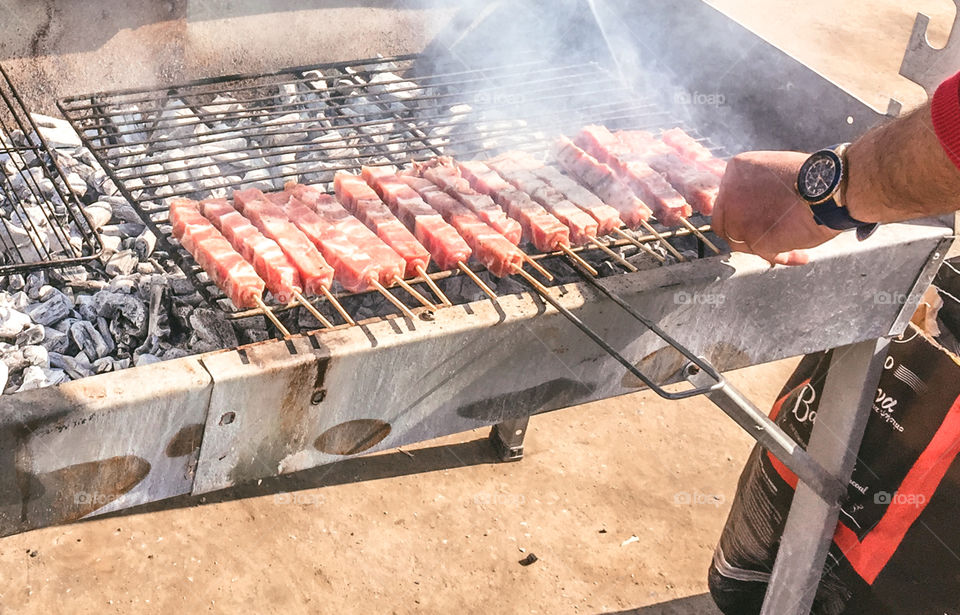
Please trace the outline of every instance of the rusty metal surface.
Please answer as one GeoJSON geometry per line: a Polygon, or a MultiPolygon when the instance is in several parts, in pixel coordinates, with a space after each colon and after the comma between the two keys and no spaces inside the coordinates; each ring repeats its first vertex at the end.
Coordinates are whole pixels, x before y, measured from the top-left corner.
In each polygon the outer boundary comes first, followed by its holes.
{"type": "MultiPolygon", "coordinates": [[[[201,493],[280,473],[298,471],[366,453],[638,390],[641,384],[536,297],[526,294],[501,298],[498,307],[487,301],[440,310],[433,321],[384,321],[365,327],[322,332],[289,344],[276,342],[202,358],[215,383],[193,493],[201,493]]],[[[911,291],[950,230],[942,225],[887,225],[869,243],[859,244],[851,235],[816,250],[810,266],[770,269],[759,259],[742,255],[716,258],[607,279],[608,286],[723,371],[887,335],[907,302],[916,300],[911,291]]],[[[560,287],[561,301],[608,339],[621,341],[617,350],[667,380],[676,380],[683,361],[623,313],[579,284],[560,287]]]]}
{"type": "MultiPolygon", "coordinates": [[[[537,297],[525,294],[441,309],[432,321],[385,320],[360,327],[346,327],[299,338],[150,365],[0,399],[0,536],[192,492],[201,493],[256,479],[335,462],[346,458],[640,389],[640,384],[537,297]]],[[[913,289],[952,230],[943,224],[886,225],[864,245],[847,235],[816,250],[808,267],[771,269],[757,258],[741,255],[713,258],[606,279],[608,286],[724,371],[885,335],[914,300],[913,289]]],[[[664,378],[676,381],[682,362],[641,331],[629,316],[592,294],[585,283],[559,287],[562,303],[610,339],[619,341],[618,350],[664,378]]]]}
{"type": "Polygon", "coordinates": [[[0,535],[6,535],[171,497],[191,491],[212,386],[210,377],[196,358],[186,358],[115,373],[110,373],[52,387],[0,398],[0,535]]]}

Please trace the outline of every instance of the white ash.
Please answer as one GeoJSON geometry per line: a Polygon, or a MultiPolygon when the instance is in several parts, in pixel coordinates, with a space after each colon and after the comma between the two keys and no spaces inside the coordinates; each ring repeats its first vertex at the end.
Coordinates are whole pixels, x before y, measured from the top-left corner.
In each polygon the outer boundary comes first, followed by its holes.
{"type": "MultiPolygon", "coordinates": [[[[23,392],[97,374],[266,339],[272,336],[262,318],[231,323],[223,312],[212,309],[160,246],[154,233],[144,223],[132,205],[118,192],[88,150],[75,144],[80,140],[64,121],[53,118],[39,118],[40,131],[55,148],[52,153],[82,203],[83,210],[90,223],[101,231],[105,249],[100,258],[87,265],[0,276],[0,394],[23,392]]],[[[34,239],[53,250],[64,242],[80,239],[74,226],[67,237],[53,232],[43,212],[30,201],[11,215],[11,204],[0,200],[0,213],[6,220],[1,237],[26,252],[34,239]]],[[[52,183],[46,184],[39,165],[49,162],[14,153],[0,159],[0,180],[22,193],[28,182],[36,181],[44,194],[55,194],[52,183]]],[[[164,175],[179,172],[141,158],[142,148],[127,145],[130,161],[164,175]]],[[[7,145],[25,141],[23,133],[0,137],[7,145]]],[[[189,119],[184,110],[172,110],[171,117],[184,124],[189,119]]],[[[127,119],[139,118],[134,112],[127,119]]]]}

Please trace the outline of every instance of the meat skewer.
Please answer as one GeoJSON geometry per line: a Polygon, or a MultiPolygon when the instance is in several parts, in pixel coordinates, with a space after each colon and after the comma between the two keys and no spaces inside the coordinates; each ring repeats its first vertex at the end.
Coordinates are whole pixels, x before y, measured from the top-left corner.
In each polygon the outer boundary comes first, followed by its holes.
{"type": "Polygon", "coordinates": [[[251,265],[234,249],[223,235],[200,212],[196,202],[188,199],[173,199],[169,205],[169,215],[173,228],[173,235],[209,275],[214,282],[239,309],[258,307],[271,321],[284,337],[290,337],[290,333],[262,300],[265,284],[251,265]]]}
{"type": "MultiPolygon", "coordinates": [[[[604,202],[594,194],[555,168],[544,164],[528,153],[517,151],[504,154],[504,157],[510,159],[524,169],[530,172],[556,190],[564,197],[582,210],[588,213],[601,225],[598,229],[598,234],[614,233],[630,242],[661,262],[665,262],[665,258],[655,251],[648,245],[639,241],[626,233],[620,228],[622,222],[617,210],[604,202]]],[[[637,270],[634,266],[618,255],[614,258],[629,270],[637,270]]],[[[609,248],[601,247],[610,256],[609,248]]]]}
{"type": "Polygon", "coordinates": [[[595,193],[605,202],[616,208],[628,228],[635,230],[641,227],[659,240],[661,244],[681,262],[686,259],[648,221],[652,214],[650,208],[624,183],[610,166],[602,163],[567,138],[562,136],[557,142],[555,156],[561,168],[595,193]]]}
{"type": "Polygon", "coordinates": [[[502,235],[485,223],[471,210],[427,179],[413,176],[401,176],[402,181],[415,190],[427,204],[440,214],[448,223],[452,225],[471,247],[474,257],[494,275],[498,277],[503,277],[512,273],[514,269],[524,263],[524,255],[520,250],[502,235]]]}
{"type": "Polygon", "coordinates": [[[675,150],[646,131],[620,131],[615,134],[619,140],[630,148],[633,153],[639,156],[655,170],[661,173],[694,207],[697,211],[707,216],[711,215],[719,192],[720,180],[714,173],[702,169],[695,162],[683,159],[675,150]]]}
{"type": "MultiPolygon", "coordinates": [[[[430,206],[406,180],[411,179],[394,173],[387,167],[363,167],[363,176],[398,216],[409,227],[413,227],[416,235],[425,243],[441,269],[458,269],[470,278],[487,296],[496,301],[499,297],[466,265],[474,250],[464,237],[434,208],[430,206]]],[[[422,183],[436,189],[429,181],[416,179],[422,183]]],[[[444,197],[452,199],[441,192],[444,197]]]]}
{"type": "Polygon", "coordinates": [[[469,183],[462,177],[451,159],[447,157],[439,157],[425,163],[414,162],[412,169],[413,173],[430,181],[449,194],[475,213],[479,219],[508,239],[514,245],[518,245],[522,236],[522,228],[517,221],[507,216],[505,212],[490,199],[472,189],[469,183]]]}
{"type": "Polygon", "coordinates": [[[548,252],[555,250],[558,245],[570,245],[569,229],[559,220],[542,206],[534,201],[526,194],[507,182],[483,162],[479,161],[457,162],[459,171],[473,189],[494,199],[509,215],[521,224],[524,237],[532,242],[539,251],[548,252]]]}
{"type": "Polygon", "coordinates": [[[324,255],[333,262],[339,282],[351,292],[360,292],[372,289],[380,293],[408,318],[416,319],[416,315],[392,295],[384,286],[382,282],[394,283],[401,278],[405,263],[401,257],[378,238],[372,231],[351,215],[331,196],[314,187],[300,184],[288,183],[283,194],[277,197],[287,199],[283,211],[324,255]]]}
{"type": "Polygon", "coordinates": [[[238,252],[250,263],[265,282],[268,290],[283,304],[295,300],[312,314],[325,327],[332,328],[333,324],[322,315],[302,294],[301,280],[298,271],[275,242],[265,236],[255,227],[225,199],[203,200],[199,205],[200,212],[217,228],[238,252]]]}
{"type": "MultiPolygon", "coordinates": [[[[379,237],[385,243],[404,259],[406,264],[405,277],[421,276],[425,280],[430,279],[426,271],[430,261],[430,253],[410,231],[400,221],[361,176],[338,172],[334,181],[336,197],[341,204],[379,237]]],[[[403,280],[398,278],[397,282],[431,309],[437,309],[403,280]]],[[[446,303],[446,297],[441,294],[441,301],[446,303]]]]}
{"type": "Polygon", "coordinates": [[[275,241],[293,265],[297,268],[308,294],[325,297],[344,318],[348,324],[356,324],[329,289],[333,283],[334,269],[330,266],[305,234],[287,218],[283,210],[255,189],[234,192],[233,205],[267,237],[275,241]]]}
{"type": "MultiPolygon", "coordinates": [[[[598,224],[591,216],[568,201],[558,192],[511,160],[504,158],[488,161],[488,166],[495,171],[504,179],[520,190],[532,196],[533,199],[567,226],[571,234],[571,240],[578,245],[589,243],[607,248],[596,239],[598,224]]],[[[597,271],[567,246],[559,245],[555,247],[563,252],[578,265],[595,276],[600,275],[597,271]]],[[[623,259],[610,251],[619,260],[623,259]]],[[[627,262],[627,268],[634,267],[627,262]]]]}
{"type": "MultiPolygon", "coordinates": [[[[614,220],[602,215],[602,223],[595,217],[578,207],[546,182],[532,173],[528,164],[517,160],[508,155],[504,155],[489,161],[490,167],[517,187],[532,195],[536,201],[562,220],[579,240],[578,243],[590,243],[599,248],[627,269],[636,272],[637,268],[600,241],[597,236],[619,227],[621,222],[615,211],[609,208],[615,216],[614,220]]],[[[594,275],[600,275],[577,255],[574,259],[594,275]]],[[[569,256],[575,254],[567,247],[557,246],[569,256]]]]}
{"type": "Polygon", "coordinates": [[[675,150],[685,159],[696,162],[700,167],[714,174],[721,179],[724,174],[727,166],[726,161],[717,157],[708,149],[682,129],[678,127],[665,131],[661,136],[661,140],[675,150]]]}
{"type": "MultiPolygon", "coordinates": [[[[515,246],[519,244],[523,234],[522,226],[515,220],[511,218],[488,196],[473,189],[468,181],[462,177],[451,157],[438,157],[426,162],[414,162],[411,172],[430,181],[470,210],[483,222],[501,234],[515,246]]],[[[521,250],[524,260],[548,280],[554,279],[550,273],[521,250]]]]}
{"type": "Polygon", "coordinates": [[[687,219],[692,213],[692,209],[685,199],[658,173],[639,157],[631,153],[628,147],[622,143],[605,126],[587,126],[581,130],[575,142],[589,153],[613,167],[636,193],[646,202],[651,205],[660,221],[669,226],[683,225],[717,253],[720,251],[687,219]]]}
{"type": "MultiPolygon", "coordinates": [[[[405,183],[392,167],[362,167],[362,176],[390,209],[393,214],[410,229],[429,251],[440,269],[446,270],[457,269],[463,270],[473,252],[469,245],[443,217],[427,204],[418,193],[405,183]]],[[[423,276],[436,295],[449,305],[449,301],[427,274],[423,276]]]]}

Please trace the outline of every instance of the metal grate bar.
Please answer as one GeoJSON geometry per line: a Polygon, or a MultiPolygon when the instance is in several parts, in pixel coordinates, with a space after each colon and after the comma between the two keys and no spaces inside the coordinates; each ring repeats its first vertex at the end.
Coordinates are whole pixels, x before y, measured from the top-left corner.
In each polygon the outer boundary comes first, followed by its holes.
{"type": "Polygon", "coordinates": [[[76,265],[96,257],[102,249],[99,236],[82,210],[79,199],[64,179],[65,175],[48,147],[6,72],[0,67],[0,163],[4,166],[0,181],[0,275],[47,267],[76,265]]]}
{"type": "MultiPolygon", "coordinates": [[[[401,164],[445,154],[471,159],[511,148],[543,153],[557,135],[576,130],[586,123],[601,123],[616,128],[664,129],[679,125],[650,99],[638,96],[596,63],[557,65],[538,59],[522,58],[509,67],[427,66],[418,55],[301,67],[259,75],[244,75],[207,79],[170,87],[88,95],[60,100],[58,105],[126,197],[130,199],[204,295],[212,302],[231,311],[232,305],[170,236],[166,201],[173,197],[205,198],[227,196],[231,190],[254,186],[267,190],[281,189],[286,179],[327,187],[337,171],[358,172],[361,165],[401,164]]],[[[430,274],[438,279],[450,276],[449,271],[430,274]]]]}
{"type": "MultiPolygon", "coordinates": [[[[244,100],[242,111],[236,112],[227,111],[216,113],[216,120],[235,120],[265,117],[260,111],[270,111],[276,109],[289,109],[290,107],[309,108],[309,101],[263,105],[255,105],[250,103],[261,102],[271,102],[277,99],[277,94],[244,100]]],[[[421,83],[426,79],[438,78],[443,76],[475,73],[480,71],[474,70],[417,77],[422,82],[388,90],[391,94],[404,93],[447,86],[456,86],[461,87],[475,83],[490,83],[490,77],[485,76],[478,79],[463,79],[440,83],[421,83]]],[[[596,75],[596,66],[592,64],[581,65],[560,67],[544,67],[540,72],[570,71],[576,69],[582,72],[559,76],[548,79],[527,79],[523,85],[545,83],[565,79],[596,75]]],[[[399,78],[368,84],[380,88],[394,84],[410,84],[409,79],[399,78]]],[[[316,76],[282,82],[277,85],[290,85],[301,83],[309,85],[321,80],[316,76]]],[[[361,96],[354,94],[339,94],[328,96],[322,101],[347,101],[361,96]]],[[[111,112],[93,113],[91,117],[113,118],[125,116],[125,112],[121,110],[111,112]]],[[[450,97],[457,97],[456,92],[445,95],[423,96],[418,100],[434,100],[450,97]]],[[[119,127],[138,124],[138,122],[121,122],[113,121],[112,126],[119,127]]],[[[134,129],[126,131],[118,130],[112,134],[116,135],[136,133],[141,129],[134,129]]],[[[241,89],[262,89],[266,86],[257,85],[231,90],[235,92],[241,89]]],[[[184,123],[176,123],[177,127],[201,124],[205,121],[201,120],[192,124],[184,123]]],[[[152,125],[156,129],[163,127],[162,121],[152,125]]],[[[356,76],[348,75],[341,79],[348,81],[356,76]]],[[[501,84],[500,88],[517,85],[515,84],[501,84]]],[[[517,69],[517,65],[512,65],[505,70],[517,69]]],[[[165,110],[158,107],[157,112],[165,110]]],[[[348,84],[344,83],[339,87],[344,87],[348,84]]],[[[363,85],[355,82],[354,85],[363,85]]],[[[178,120],[168,120],[174,122],[178,120]]]]}

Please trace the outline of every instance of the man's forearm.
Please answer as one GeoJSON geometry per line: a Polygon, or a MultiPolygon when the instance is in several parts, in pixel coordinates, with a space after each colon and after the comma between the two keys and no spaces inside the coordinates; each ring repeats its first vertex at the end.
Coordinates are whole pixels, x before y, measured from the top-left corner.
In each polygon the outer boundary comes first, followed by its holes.
{"type": "Polygon", "coordinates": [[[926,104],[913,112],[870,131],[849,147],[847,151],[848,184],[842,198],[854,218],[867,222],[891,222],[949,213],[960,209],[960,172],[944,151],[932,124],[930,105],[926,104]]]}

